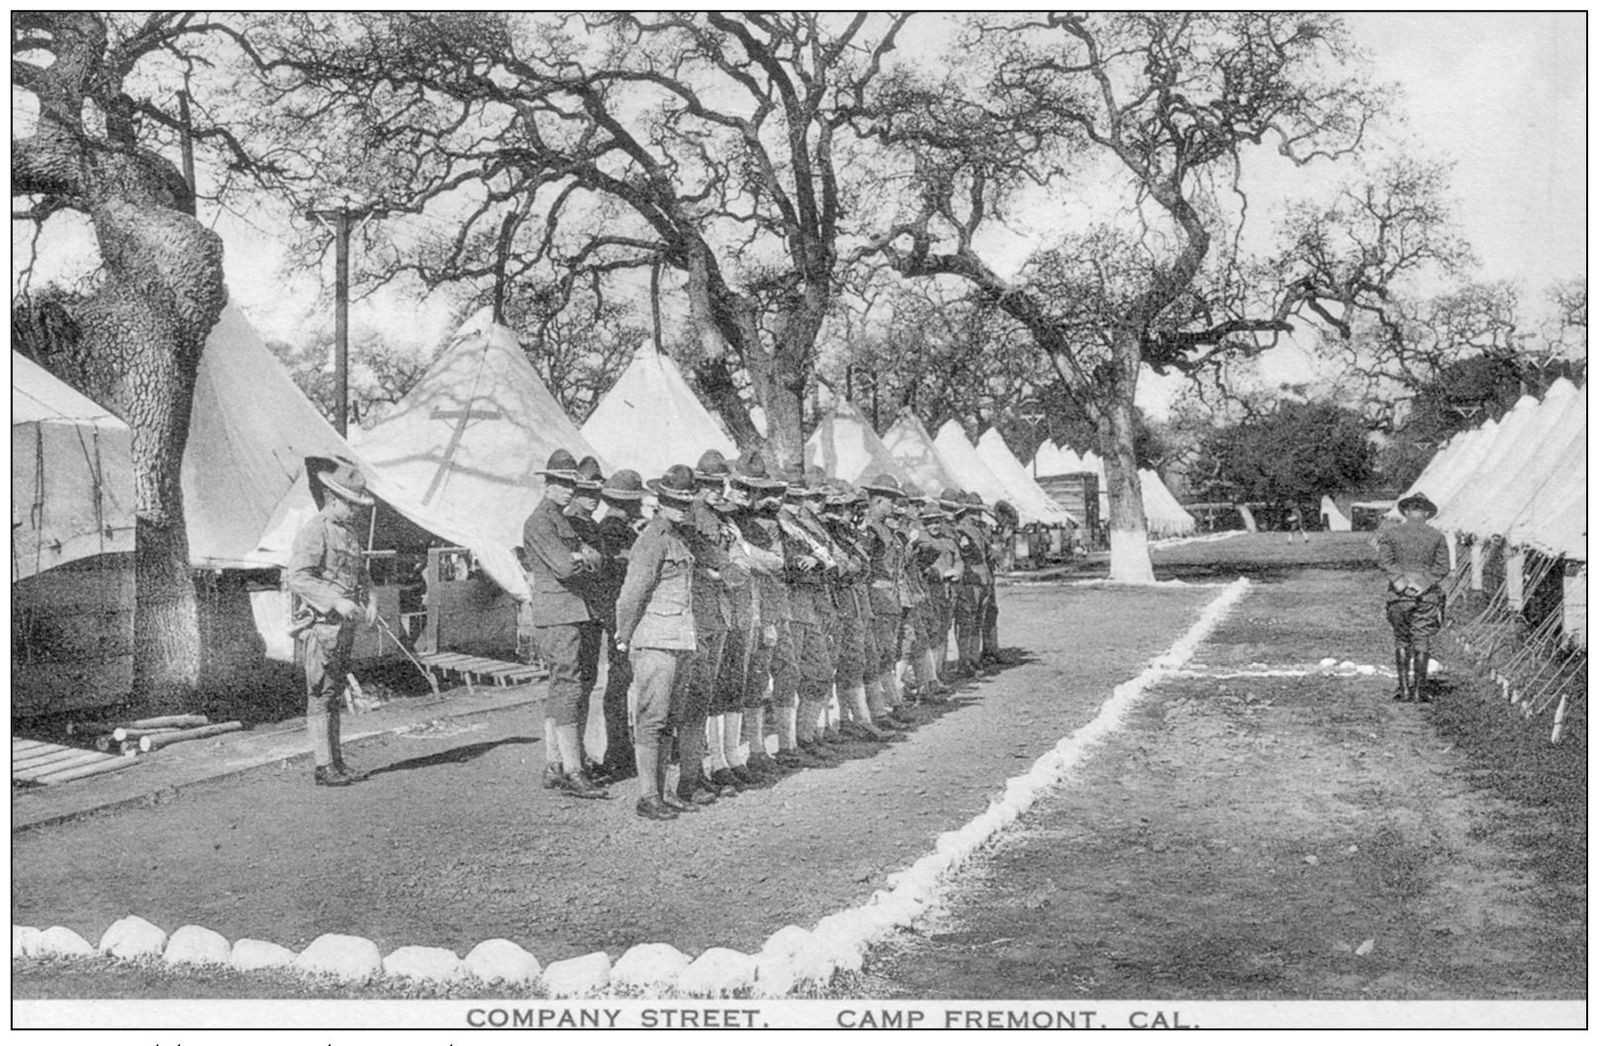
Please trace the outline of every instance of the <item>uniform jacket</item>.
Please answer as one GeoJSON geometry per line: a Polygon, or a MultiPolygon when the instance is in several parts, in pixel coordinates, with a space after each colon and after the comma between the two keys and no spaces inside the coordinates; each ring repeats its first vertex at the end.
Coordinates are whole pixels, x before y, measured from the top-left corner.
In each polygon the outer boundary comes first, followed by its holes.
{"type": "MultiPolygon", "coordinates": [[[[1428,594],[1440,594],[1439,584],[1451,571],[1451,561],[1445,537],[1441,532],[1422,521],[1407,521],[1380,531],[1377,538],[1378,563],[1391,583],[1407,575],[1412,575],[1424,582],[1428,594]]],[[[1389,599],[1409,598],[1389,587],[1389,599]]]]}
{"type": "Polygon", "coordinates": [[[878,519],[870,518],[865,525],[870,569],[871,602],[876,613],[895,614],[900,608],[913,605],[903,566],[905,547],[899,535],[883,518],[878,519]]]}
{"type": "Polygon", "coordinates": [[[589,576],[576,569],[573,556],[582,546],[570,519],[553,500],[543,499],[529,515],[524,528],[524,548],[532,599],[530,619],[535,626],[582,623],[593,619],[584,595],[589,576]]]}
{"type": "Polygon", "coordinates": [[[729,540],[719,514],[703,501],[698,499],[690,504],[686,537],[695,561],[693,592],[698,619],[704,627],[728,628],[732,613],[732,606],[723,574],[730,565],[727,549],[729,540]]]}
{"type": "Polygon", "coordinates": [[[313,609],[320,623],[336,622],[340,620],[332,611],[334,603],[343,596],[360,606],[366,605],[371,584],[361,542],[352,528],[329,517],[325,509],[302,525],[296,534],[286,572],[289,590],[313,609]]]}
{"type": "Polygon", "coordinates": [[[617,624],[616,639],[635,647],[693,651],[697,648],[695,615],[692,588],[696,563],[683,529],[669,524],[664,516],[658,514],[644,529],[630,550],[627,570],[616,606],[617,624]]]}
{"type": "Polygon", "coordinates": [[[760,625],[788,624],[791,619],[790,601],[783,571],[785,563],[785,543],[776,518],[763,512],[742,516],[739,524],[743,537],[748,545],[770,557],[770,572],[756,574],[760,625]]]}
{"type": "Polygon", "coordinates": [[[993,581],[989,560],[988,538],[982,525],[972,516],[960,521],[953,529],[958,544],[963,566],[962,581],[967,584],[988,585],[993,581]]]}
{"type": "Polygon", "coordinates": [[[603,556],[603,564],[594,581],[599,594],[598,605],[604,612],[600,619],[606,628],[613,629],[615,624],[615,607],[627,570],[630,549],[648,522],[644,518],[631,517],[611,507],[597,525],[598,547],[603,556]]]}

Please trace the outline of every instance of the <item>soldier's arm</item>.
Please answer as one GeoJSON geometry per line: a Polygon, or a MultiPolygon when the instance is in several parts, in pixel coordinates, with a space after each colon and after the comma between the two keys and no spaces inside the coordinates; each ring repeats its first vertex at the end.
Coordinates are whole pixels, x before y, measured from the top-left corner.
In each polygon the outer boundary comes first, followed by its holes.
{"type": "Polygon", "coordinates": [[[1429,580],[1432,585],[1439,584],[1451,574],[1451,561],[1450,552],[1445,536],[1438,535],[1432,553],[1432,560],[1429,572],[1429,580]]]}
{"type": "Polygon", "coordinates": [[[1404,576],[1405,572],[1397,561],[1397,550],[1389,532],[1381,531],[1377,538],[1377,562],[1390,581],[1394,583],[1404,576]]]}

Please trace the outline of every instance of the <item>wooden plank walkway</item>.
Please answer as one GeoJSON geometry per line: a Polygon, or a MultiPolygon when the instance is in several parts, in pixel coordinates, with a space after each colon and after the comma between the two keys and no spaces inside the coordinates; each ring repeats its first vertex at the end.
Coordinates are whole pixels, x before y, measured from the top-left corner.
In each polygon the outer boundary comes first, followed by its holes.
{"type": "Polygon", "coordinates": [[[117,753],[65,746],[41,741],[14,738],[12,744],[12,760],[11,777],[14,782],[23,782],[33,785],[56,784],[131,766],[136,760],[117,753]]]}
{"type": "Polygon", "coordinates": [[[472,692],[475,683],[487,683],[494,686],[512,686],[543,678],[547,673],[543,666],[516,663],[452,652],[419,655],[419,660],[430,668],[443,674],[460,678],[472,692]]]}

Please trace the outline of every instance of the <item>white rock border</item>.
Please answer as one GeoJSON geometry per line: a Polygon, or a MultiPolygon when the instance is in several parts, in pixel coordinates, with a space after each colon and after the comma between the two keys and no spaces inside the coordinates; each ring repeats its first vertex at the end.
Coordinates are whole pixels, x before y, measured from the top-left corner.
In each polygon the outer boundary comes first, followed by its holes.
{"type": "MultiPolygon", "coordinates": [[[[938,835],[934,851],[886,877],[889,889],[875,891],[866,903],[824,917],[811,931],[792,925],[775,932],[754,956],[718,946],[671,970],[683,995],[780,998],[807,984],[826,984],[836,973],[859,970],[872,944],[895,929],[911,926],[937,902],[953,871],[1084,761],[1096,745],[1121,725],[1129,710],[1149,687],[1168,678],[1192,675],[1181,668],[1251,585],[1245,577],[1228,584],[1205,608],[1190,629],[1135,677],[1118,685],[1093,718],[1040,757],[1027,772],[1007,780],[1002,796],[962,827],[938,835]]],[[[540,967],[534,957],[522,952],[517,972],[488,979],[476,974],[478,957],[492,951],[499,966],[517,945],[503,939],[486,940],[453,967],[444,949],[401,947],[382,960],[375,943],[359,937],[324,935],[312,944],[325,947],[335,938],[341,946],[361,953],[360,970],[334,970],[268,942],[243,938],[234,944],[234,966],[240,969],[241,948],[262,955],[247,968],[289,968],[315,979],[361,980],[394,970],[411,978],[449,984],[469,978],[483,985],[540,982],[557,997],[638,995],[643,986],[638,973],[615,977],[609,955],[600,951],[540,967]],[[544,984],[547,973],[556,973],[554,986],[544,984]]],[[[64,927],[38,928],[13,925],[13,958],[32,955],[93,954],[97,951],[64,927]]],[[[113,926],[118,929],[131,925],[161,933],[160,929],[131,914],[113,926]]],[[[151,960],[184,966],[186,960],[172,952],[162,956],[158,946],[151,960]]],[[[183,926],[186,936],[221,939],[207,928],[183,926]]],[[[670,952],[670,945],[648,946],[670,952]]]]}

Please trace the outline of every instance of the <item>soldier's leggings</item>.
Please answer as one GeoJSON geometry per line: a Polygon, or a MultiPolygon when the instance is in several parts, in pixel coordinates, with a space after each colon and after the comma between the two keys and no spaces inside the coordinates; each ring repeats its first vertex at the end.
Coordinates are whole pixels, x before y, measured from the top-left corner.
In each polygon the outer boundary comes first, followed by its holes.
{"type": "MultiPolygon", "coordinates": [[[[769,649],[769,674],[772,680],[772,690],[768,693],[766,703],[769,708],[787,708],[796,706],[800,674],[795,642],[796,629],[793,621],[786,619],[777,622],[775,628],[776,633],[773,644],[769,649]]],[[[751,688],[757,692],[756,703],[763,703],[760,691],[766,688],[759,679],[751,688]]]]}
{"type": "Polygon", "coordinates": [[[710,714],[715,716],[742,709],[747,686],[747,675],[749,671],[753,642],[751,622],[748,620],[729,629],[726,634],[722,659],[717,673],[710,710],[710,714]]]}

